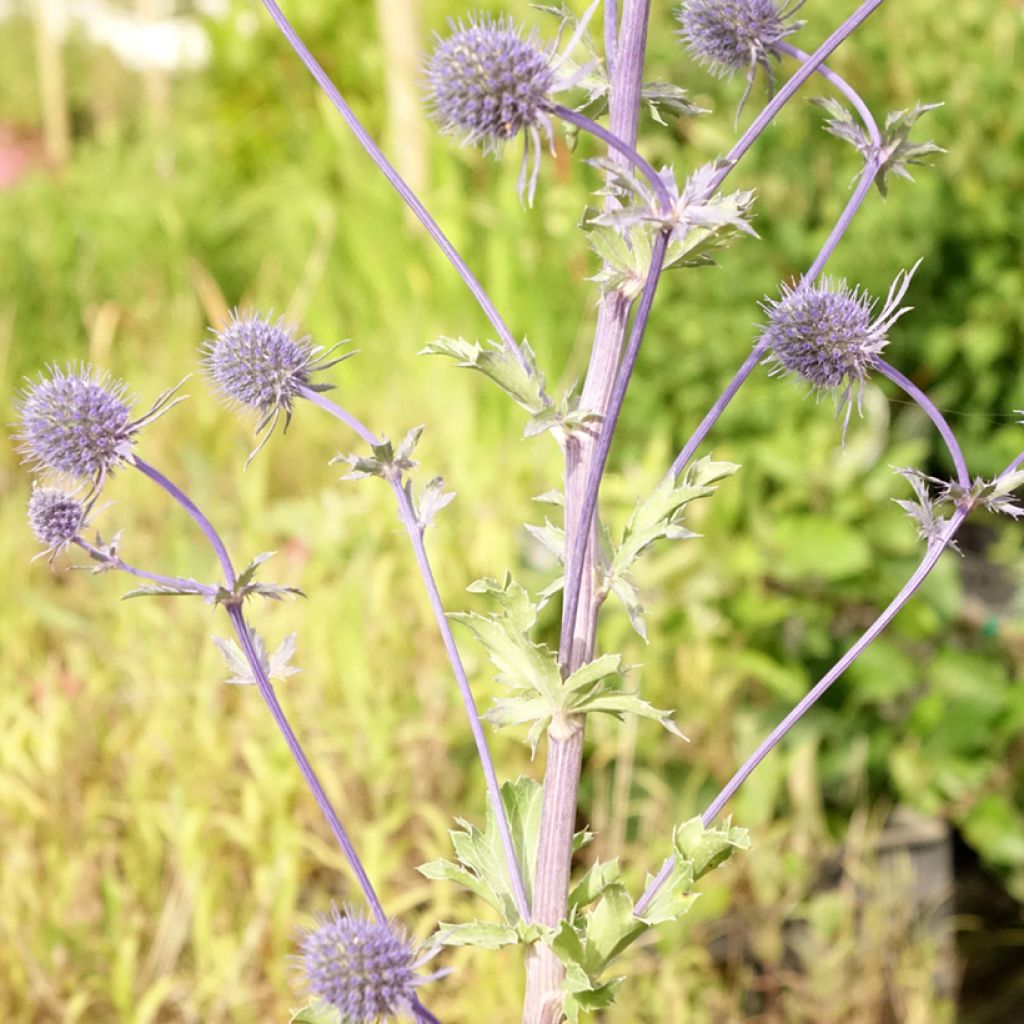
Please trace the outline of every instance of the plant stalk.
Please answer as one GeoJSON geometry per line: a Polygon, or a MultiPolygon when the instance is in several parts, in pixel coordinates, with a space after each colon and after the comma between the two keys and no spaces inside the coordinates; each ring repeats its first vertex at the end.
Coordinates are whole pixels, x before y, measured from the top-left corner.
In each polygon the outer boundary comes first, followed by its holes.
{"type": "MultiPolygon", "coordinates": [[[[534,921],[555,928],[567,913],[571,850],[582,761],[584,721],[565,718],[549,728],[540,837],[532,911],[534,921]]],[[[597,447],[597,432],[583,430],[568,437],[565,448],[565,497],[566,559],[575,545],[577,533],[582,529],[587,536],[577,612],[568,628],[569,640],[560,644],[560,662],[566,675],[593,658],[597,615],[600,603],[593,574],[598,529],[593,516],[584,526],[580,513],[586,485],[597,447]]],[[[613,17],[606,18],[606,52],[615,52],[609,96],[611,134],[632,150],[636,145],[650,8],[649,0],[624,0],[617,28],[613,17]]],[[[617,290],[602,297],[591,356],[579,407],[603,415],[609,407],[632,302],[617,290]]],[[[548,947],[538,944],[529,952],[522,1024],[557,1024],[562,1018],[564,967],[548,947]]],[[[612,145],[608,157],[626,165],[628,160],[612,145]]]]}

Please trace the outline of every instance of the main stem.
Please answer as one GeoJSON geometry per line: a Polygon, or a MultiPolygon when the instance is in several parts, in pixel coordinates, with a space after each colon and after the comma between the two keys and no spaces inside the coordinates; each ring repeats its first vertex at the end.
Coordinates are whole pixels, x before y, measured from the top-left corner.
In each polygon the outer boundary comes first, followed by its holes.
{"type": "MultiPolygon", "coordinates": [[[[566,916],[573,836],[584,739],[583,720],[571,715],[554,721],[549,729],[542,815],[533,900],[533,920],[553,928],[566,916]]],[[[597,444],[596,432],[576,432],[567,439],[565,451],[565,506],[566,552],[572,551],[581,528],[587,535],[583,581],[569,641],[559,647],[563,672],[570,673],[593,658],[598,602],[593,571],[597,534],[596,522],[582,523],[582,503],[597,444]]],[[[605,42],[615,51],[609,99],[611,134],[635,150],[649,15],[649,0],[625,0],[617,33],[605,42]]],[[[621,291],[605,294],[600,306],[590,362],[581,397],[580,408],[603,415],[608,410],[626,331],[631,302],[621,291]]],[[[557,1024],[562,1018],[564,968],[548,947],[537,944],[528,955],[523,1024],[557,1024]]],[[[625,164],[627,160],[612,146],[608,157],[625,164]]],[[[613,19],[605,24],[614,32],[613,19]]]]}

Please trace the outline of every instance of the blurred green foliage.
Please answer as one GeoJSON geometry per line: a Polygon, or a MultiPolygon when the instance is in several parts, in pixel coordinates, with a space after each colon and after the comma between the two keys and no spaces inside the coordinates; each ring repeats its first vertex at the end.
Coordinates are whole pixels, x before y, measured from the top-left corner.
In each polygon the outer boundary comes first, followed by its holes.
{"type": "MultiPolygon", "coordinates": [[[[91,359],[129,380],[145,401],[195,367],[206,324],[234,305],[286,312],[323,344],[350,336],[363,354],[336,371],[340,397],[375,430],[396,435],[422,421],[421,461],[459,493],[429,537],[448,608],[476,607],[464,584],[508,569],[539,589],[556,569],[521,528],[543,515],[529,499],[558,483],[559,455],[547,439],[518,442],[521,418],[482,381],[415,353],[439,334],[486,338],[488,327],[451,270],[410,221],[258,8],[235,0],[224,18],[207,21],[213,61],[204,72],[155,83],[73,36],[64,50],[75,143],[71,163],[0,192],[0,365],[4,421],[19,378],[50,361],[91,359]]],[[[0,814],[6,849],[0,872],[0,1009],[7,1020],[128,1022],[278,1020],[301,996],[284,958],[301,914],[353,896],[341,861],[268,721],[248,692],[224,686],[206,609],[153,602],[116,605],[123,582],[34,566],[23,511],[29,484],[10,446],[0,453],[0,553],[8,575],[0,610],[0,814]]],[[[1021,530],[980,519],[911,605],[735,801],[736,822],[754,829],[754,853],[713,881],[690,919],[639,946],[619,1019],[660,1024],[741,1019],[875,1021],[895,1005],[902,1021],[943,1020],[927,942],[867,884],[868,915],[850,891],[822,892],[819,869],[851,815],[898,800],[952,820],[1018,896],[1024,895],[1021,530]],[[725,919],[741,921],[745,952],[716,973],[709,950],[725,919]],[[799,972],[782,937],[794,918],[804,922],[799,972]]],[[[843,451],[830,406],[760,372],[718,425],[708,450],[743,467],[690,522],[704,538],[660,549],[642,574],[652,644],[644,648],[610,605],[600,641],[640,665],[644,698],[678,712],[688,747],[645,725],[593,724],[582,801],[603,858],[623,848],[634,883],[668,848],[668,825],[696,813],[769,727],[838,657],[897,591],[922,553],[912,525],[889,499],[906,495],[891,465],[950,472],[943,450],[920,412],[872,387],[843,451]]],[[[483,791],[455,692],[384,488],[339,484],[326,459],[353,444],[306,408],[243,476],[250,436],[196,378],[189,407],[148,431],[141,444],[209,510],[239,558],[278,546],[277,574],[312,599],[257,614],[271,643],[296,629],[303,673],[281,689],[393,912],[429,928],[462,912],[458,893],[422,882],[411,868],[446,852],[452,816],[482,817],[483,791]]],[[[883,7],[833,61],[878,112],[944,100],[918,127],[950,151],[935,167],[867,201],[830,268],[882,295],[897,270],[925,257],[888,356],[946,408],[975,473],[993,475],[1021,448],[1024,211],[1024,115],[1019,100],[1020,9],[991,0],[945,5],[912,0],[883,7]]],[[[820,111],[795,101],[732,178],[757,191],[758,242],[744,238],[722,256],[721,268],[669,274],[659,299],[604,493],[611,520],[649,491],[749,349],[761,298],[809,263],[847,197],[857,157],[820,130],[820,111]]],[[[546,160],[536,209],[524,212],[515,195],[516,158],[497,163],[431,137],[426,199],[517,332],[526,333],[551,381],[565,387],[584,372],[595,309],[592,260],[575,225],[596,175],[582,162],[596,147],[546,160]]],[[[375,136],[387,130],[387,100],[373,4],[295,5],[297,26],[375,136]]],[[[652,24],[649,77],[670,77],[715,114],[642,133],[646,153],[683,171],[728,149],[741,82],[716,82],[685,60],[663,7],[652,24]]],[[[135,562],[206,579],[215,569],[195,534],[142,479],[115,480],[100,528],[125,530],[124,549],[135,562]]],[[[515,953],[464,954],[430,1005],[453,1020],[515,1021],[521,981],[515,953]]],[[[31,24],[4,22],[0,117],[29,131],[38,124],[31,24]]],[[[801,45],[821,39],[849,5],[807,4],[801,45]]],[[[503,777],[537,769],[513,738],[494,738],[503,777]]],[[[423,36],[461,8],[447,0],[428,6],[423,36]]],[[[487,668],[470,663],[485,699],[487,668]]]]}

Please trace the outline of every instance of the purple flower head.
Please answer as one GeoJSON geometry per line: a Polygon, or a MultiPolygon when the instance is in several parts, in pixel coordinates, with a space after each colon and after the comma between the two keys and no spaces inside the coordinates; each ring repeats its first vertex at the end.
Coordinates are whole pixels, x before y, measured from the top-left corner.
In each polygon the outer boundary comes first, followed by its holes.
{"type": "Polygon", "coordinates": [[[124,383],[84,364],[77,369],[50,367],[49,374],[30,384],[17,402],[20,418],[17,435],[27,459],[39,468],[74,478],[92,480],[96,491],[112,470],[129,460],[138,430],[177,403],[171,399],[177,388],[164,393],[143,417],[132,420],[130,400],[124,383]]]}
{"type": "Polygon", "coordinates": [[[817,392],[842,390],[838,400],[840,412],[856,388],[858,394],[877,357],[888,344],[888,330],[911,308],[900,306],[916,268],[898,274],[891,287],[881,312],[872,320],[877,301],[859,288],[850,288],[845,282],[824,278],[817,284],[782,285],[779,301],[767,299],[761,304],[769,319],[761,337],[769,349],[768,360],[777,372],[794,373],[809,383],[817,392]]]}
{"type": "Polygon", "coordinates": [[[519,184],[520,195],[527,194],[531,203],[535,191],[541,147],[541,130],[551,146],[553,141],[550,113],[553,93],[574,87],[591,69],[581,68],[569,78],[561,78],[557,71],[582,36],[593,7],[579,23],[562,57],[555,56],[553,47],[541,47],[534,30],[527,34],[511,18],[480,13],[464,21],[449,20],[450,34],[436,37],[435,49],[427,61],[425,83],[427,99],[444,134],[461,134],[464,143],[481,146],[486,153],[500,153],[507,142],[525,132],[523,161],[519,184]],[[531,152],[533,156],[532,169],[527,180],[531,152]]]}
{"type": "Polygon", "coordinates": [[[303,934],[299,961],[311,993],[339,1011],[354,1024],[367,1024],[409,1013],[416,1000],[415,988],[431,978],[416,975],[421,962],[409,937],[395,922],[380,922],[346,906],[343,912],[332,906],[330,913],[319,920],[316,928],[303,934]]]}
{"type": "Polygon", "coordinates": [[[771,60],[779,55],[778,43],[786,36],[798,30],[802,23],[786,23],[803,3],[785,3],[780,7],[776,0],[684,0],[677,14],[681,27],[681,35],[693,57],[719,77],[743,71],[747,74],[747,89],[740,104],[741,109],[749,94],[758,66],[764,70],[770,85],[775,81],[771,60]]]}
{"type": "Polygon", "coordinates": [[[270,437],[282,413],[285,417],[285,430],[290,422],[295,398],[301,396],[304,390],[327,391],[332,385],[313,383],[312,375],[339,363],[353,353],[330,359],[337,346],[326,352],[319,346],[311,346],[307,338],[296,338],[294,331],[281,318],[275,323],[254,314],[240,315],[236,310],[227,326],[216,332],[204,347],[204,369],[215,387],[236,406],[256,410],[260,417],[256,433],[265,435],[249,458],[254,457],[270,437]]]}
{"type": "Polygon", "coordinates": [[[35,486],[32,491],[28,505],[28,520],[33,533],[45,549],[44,553],[51,555],[51,560],[63,551],[84,529],[88,508],[73,495],[61,489],[35,486]]]}

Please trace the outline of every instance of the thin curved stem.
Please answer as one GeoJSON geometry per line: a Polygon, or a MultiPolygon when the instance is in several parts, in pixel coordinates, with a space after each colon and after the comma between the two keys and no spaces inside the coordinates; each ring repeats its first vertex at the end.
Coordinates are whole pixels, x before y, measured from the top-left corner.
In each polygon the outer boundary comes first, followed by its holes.
{"type": "Polygon", "coordinates": [[[639,353],[660,279],[669,233],[661,230],[652,246],[651,263],[634,319],[626,349],[618,369],[607,409],[603,415],[596,448],[587,478],[576,536],[565,569],[565,586],[560,651],[563,662],[571,648],[575,626],[590,528],[596,509],[600,485],[627,390],[639,353]]]}
{"type": "Polygon", "coordinates": [[[492,301],[465,261],[421,201],[407,184],[363,126],[326,73],[308,49],[274,0],[261,0],[276,25],[374,163],[424,227],[458,273],[503,342],[525,371],[530,370],[517,342],[492,301]]]}
{"type": "Polygon", "coordinates": [[[141,472],[156,483],[172,497],[189,515],[196,523],[213,549],[220,563],[229,589],[234,587],[236,580],[236,574],[226,547],[210,521],[192,500],[161,472],[135,455],[132,459],[132,464],[141,472]]]}
{"type": "Polygon", "coordinates": [[[919,405],[932,421],[946,445],[956,469],[957,481],[963,489],[970,490],[971,480],[964,455],[952,429],[938,408],[925,392],[900,371],[881,358],[875,357],[874,366],[886,377],[898,386],[914,401],[919,405]]]}
{"type": "MultiPolygon", "coordinates": [[[[281,707],[254,645],[240,605],[229,604],[225,606],[265,703],[268,707],[318,805],[332,830],[368,902],[379,920],[386,920],[381,904],[350,840],[310,764],[281,707]]],[[[220,559],[229,589],[234,587],[237,578],[223,542],[212,524],[190,498],[158,470],[135,457],[133,461],[134,466],[155,482],[183,507],[200,526],[206,538],[220,559]]]]}
{"type": "MultiPolygon", "coordinates": [[[[766,351],[767,343],[763,338],[757,342],[749,355],[678,454],[671,467],[672,477],[678,477],[742,386],[749,377],[766,351]]],[[[850,198],[843,212],[802,280],[808,284],[812,283],[824,268],[866,197],[878,172],[878,162],[872,159],[866,166],[856,189],[850,198]]]]}
{"type": "Polygon", "coordinates": [[[553,104],[550,110],[554,115],[605,143],[608,147],[617,151],[635,168],[648,179],[664,211],[668,212],[672,206],[672,200],[665,183],[651,165],[638,153],[636,149],[596,122],[582,114],[558,104],[553,104]]]}
{"type": "Polygon", "coordinates": [[[197,581],[148,572],[127,563],[119,557],[110,555],[96,547],[81,537],[75,537],[72,542],[87,553],[94,560],[114,569],[163,587],[188,590],[212,596],[216,593],[217,588],[211,585],[198,583],[197,581]]]}
{"type": "Polygon", "coordinates": [[[351,840],[334,810],[319,779],[304,752],[284,713],[255,646],[241,606],[236,604],[225,606],[260,693],[318,805],[329,825],[369,905],[378,921],[386,923],[387,917],[351,840]]]}
{"type": "Polygon", "coordinates": [[[800,68],[783,86],[765,107],[730,150],[718,171],[711,180],[706,195],[713,195],[732,171],[740,159],[769,124],[774,117],[818,68],[885,0],[865,0],[850,17],[845,20],[814,52],[800,68]]]}
{"type": "MultiPolygon", "coordinates": [[[[946,547],[950,544],[968,513],[968,508],[955,510],[941,538],[934,542],[912,576],[888,606],[827,674],[808,692],[754,751],[703,813],[702,818],[705,827],[710,824],[743,783],[770,752],[856,660],[887,626],[921,585],[937,563],[946,547]]],[[[670,876],[675,864],[675,857],[670,857],[637,902],[634,913],[641,917],[670,876]]]]}
{"type": "MultiPolygon", "coordinates": [[[[823,63],[817,67],[817,72],[846,96],[859,115],[874,146],[881,147],[882,141],[880,132],[871,111],[858,92],[838,74],[823,63]]],[[[781,51],[803,63],[810,61],[812,57],[801,49],[783,40],[779,40],[775,45],[781,51]]]]}
{"type": "MultiPolygon", "coordinates": [[[[396,498],[399,516],[411,542],[417,563],[438,628],[456,679],[484,774],[500,835],[517,909],[524,922],[530,921],[530,910],[521,869],[518,862],[495,768],[469,681],[450,626],[423,541],[423,537],[408,493],[398,476],[387,478],[396,498]]],[[[330,415],[349,426],[371,445],[377,443],[372,432],[356,418],[318,392],[303,387],[300,393],[330,415]]]]}

